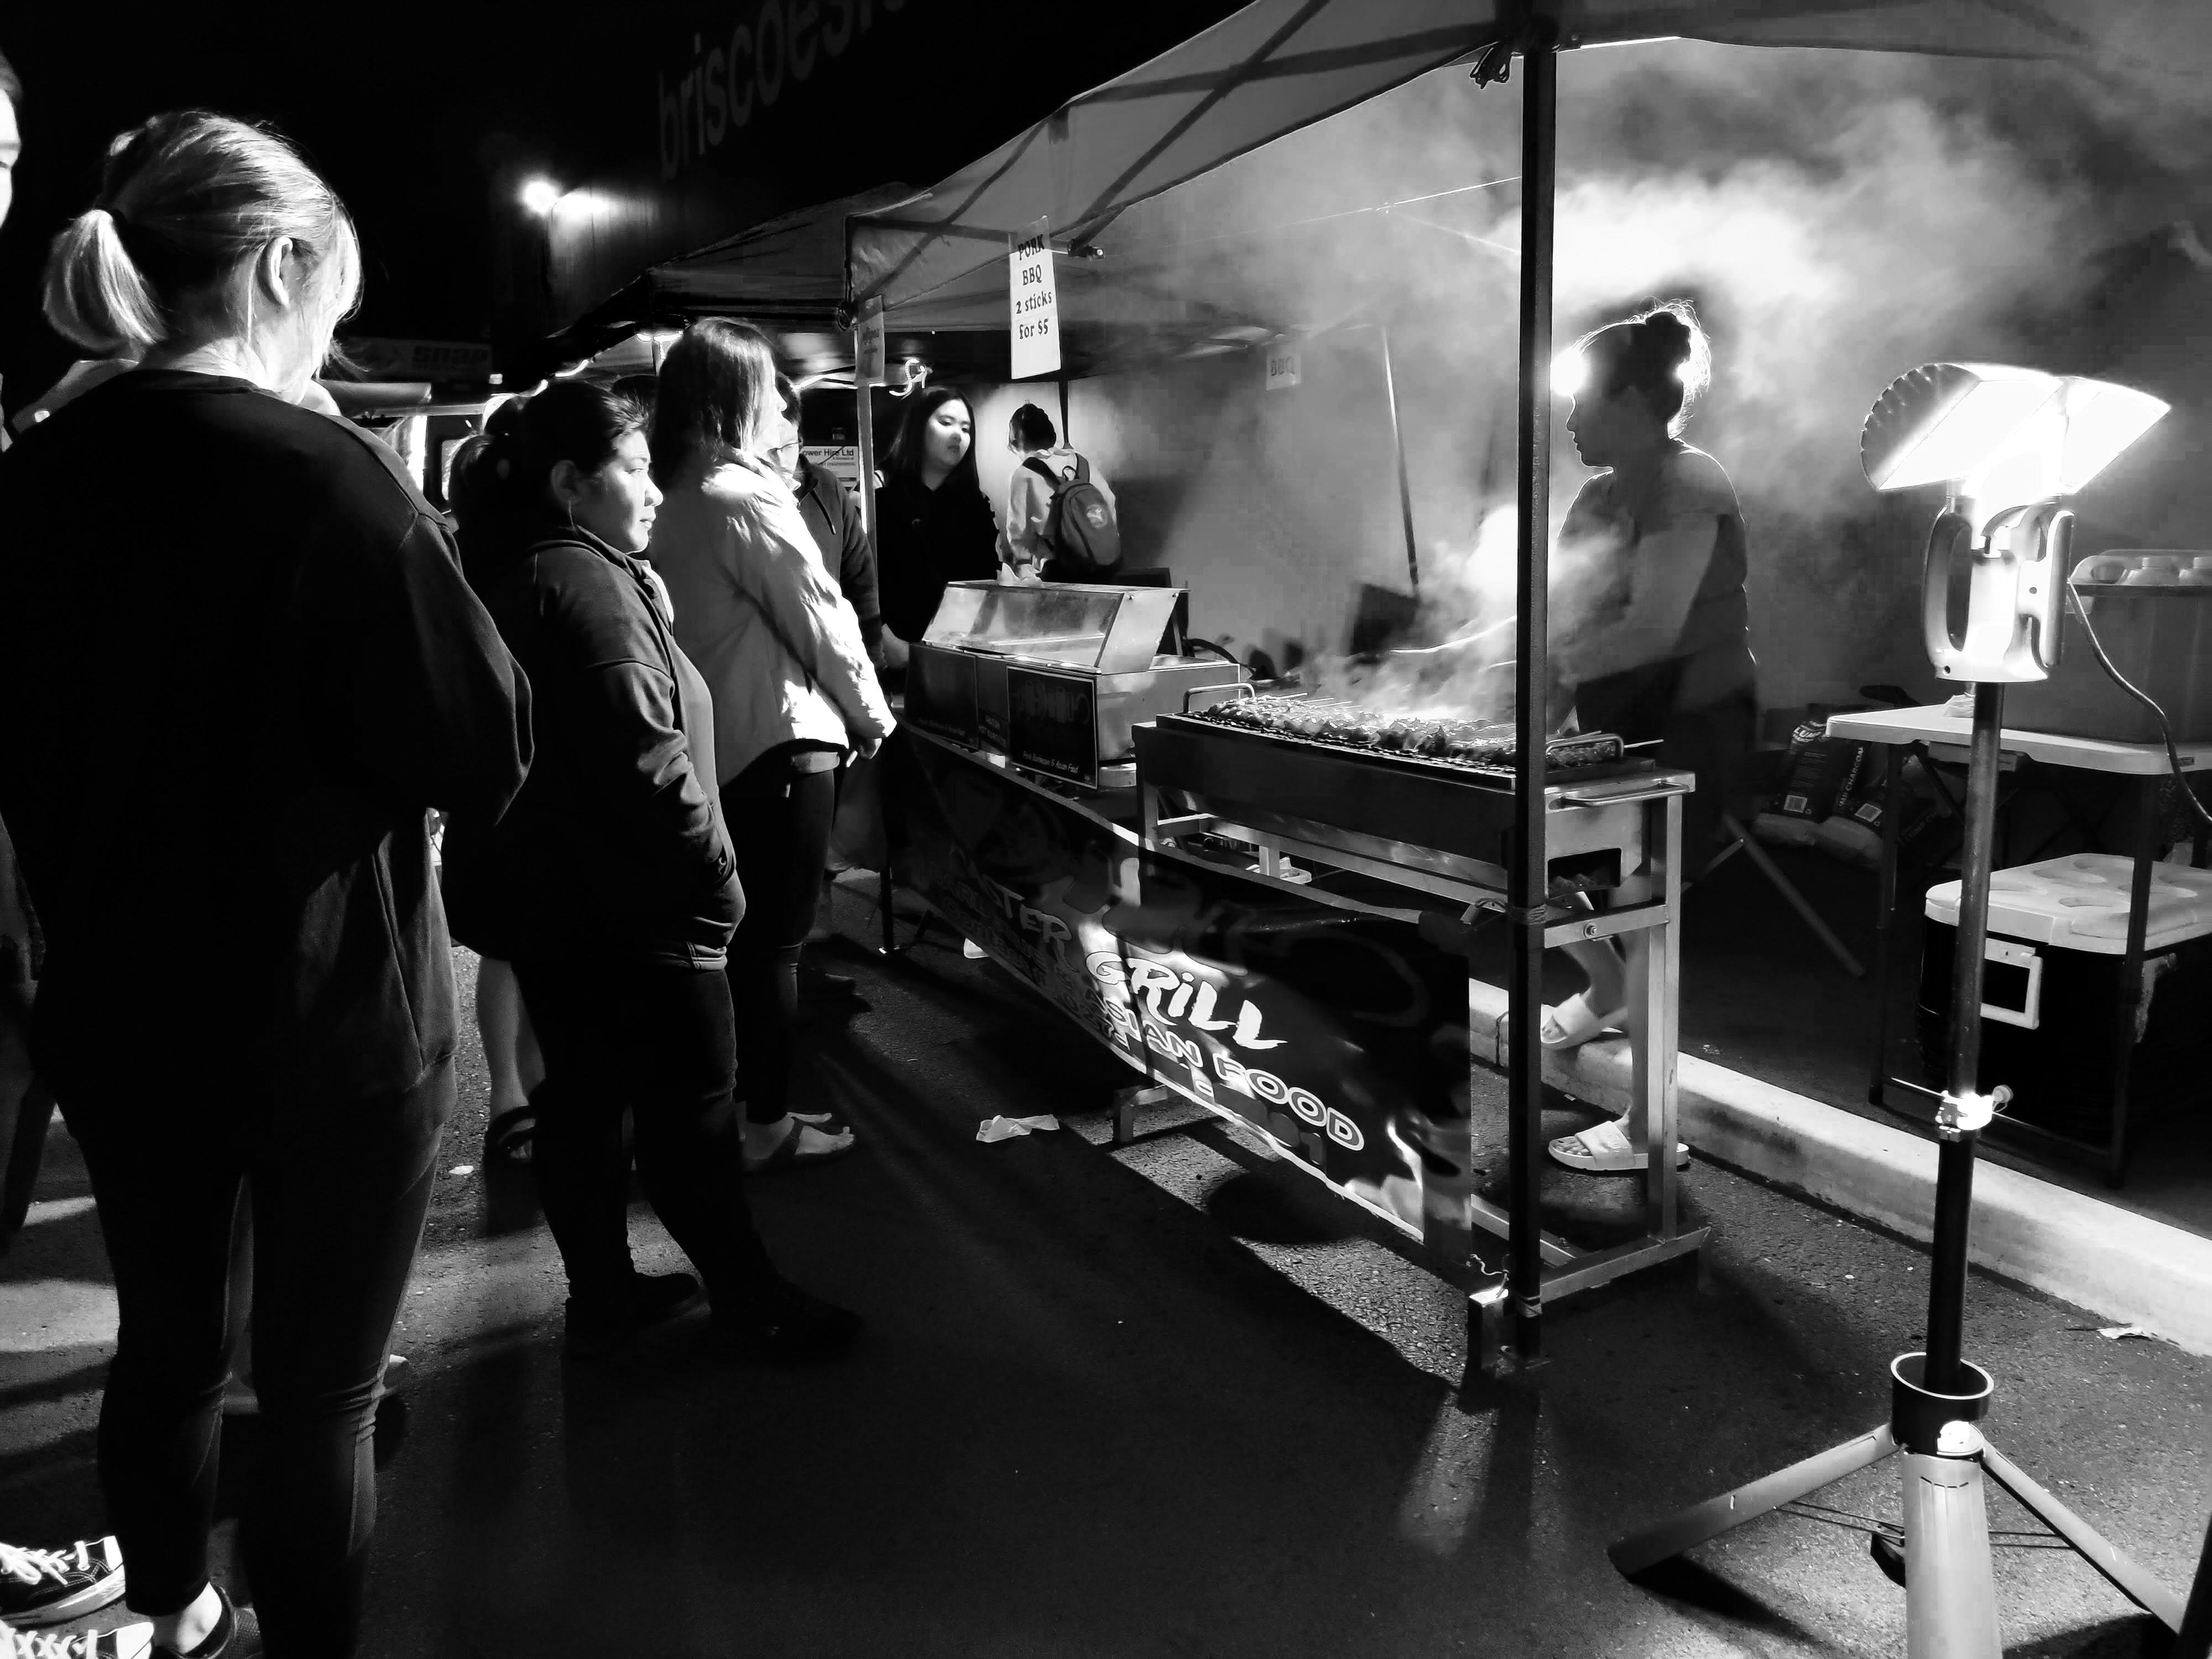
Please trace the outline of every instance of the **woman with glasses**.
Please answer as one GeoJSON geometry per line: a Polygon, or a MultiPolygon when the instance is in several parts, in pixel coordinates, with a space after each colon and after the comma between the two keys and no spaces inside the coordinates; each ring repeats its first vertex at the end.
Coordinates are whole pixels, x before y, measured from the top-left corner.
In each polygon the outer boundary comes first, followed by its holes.
{"type": "Polygon", "coordinates": [[[700,668],[713,695],[719,796],[749,904],[729,951],[727,971],[738,1020],[745,1167],[756,1171],[831,1158],[850,1149],[854,1137],[829,1115],[790,1111],[791,1055],[800,949],[814,920],[836,800],[836,774],[850,754],[872,755],[895,724],[866,653],[859,620],[816,546],[778,461],[797,454],[797,429],[780,408],[774,362],[765,337],[744,323],[712,318],[693,325],[672,347],[661,372],[652,445],[654,474],[666,496],[652,534],[648,556],[672,590],[678,641],[700,668]]]}

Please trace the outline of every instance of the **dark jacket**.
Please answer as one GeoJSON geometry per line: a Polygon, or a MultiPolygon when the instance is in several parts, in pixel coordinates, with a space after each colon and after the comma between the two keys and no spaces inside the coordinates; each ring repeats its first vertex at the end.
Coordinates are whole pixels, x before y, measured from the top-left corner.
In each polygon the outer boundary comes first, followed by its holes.
{"type": "Polygon", "coordinates": [[[0,460],[0,804],[48,939],[33,1032],[36,1062],[64,1100],[73,1089],[147,1088],[149,1109],[173,1089],[229,1091],[319,1109],[410,1088],[454,1052],[456,1001],[450,947],[426,831],[428,806],[496,817],[520,787],[530,753],[527,687],[459,570],[447,530],[384,446],[343,422],[289,405],[240,380],[142,370],[103,384],[34,428],[0,460]]]}
{"type": "Polygon", "coordinates": [[[703,683],[681,655],[642,565],[586,533],[562,526],[512,536],[505,556],[470,550],[485,604],[532,687],[536,755],[527,782],[500,822],[458,816],[447,834],[445,872],[456,935],[489,956],[533,959],[588,957],[719,968],[744,903],[712,781],[712,708],[703,683]]]}
{"type": "Polygon", "coordinates": [[[883,628],[874,551],[868,539],[860,507],[835,474],[802,456],[798,472],[797,495],[802,518],[822,554],[827,568],[836,576],[843,597],[853,608],[871,658],[879,659],[883,628]]]}
{"type": "Polygon", "coordinates": [[[892,476],[877,494],[878,573],[883,619],[892,633],[910,642],[921,639],[951,580],[992,579],[997,573],[997,523],[980,489],[964,487],[951,478],[933,492],[915,475],[892,476]]]}

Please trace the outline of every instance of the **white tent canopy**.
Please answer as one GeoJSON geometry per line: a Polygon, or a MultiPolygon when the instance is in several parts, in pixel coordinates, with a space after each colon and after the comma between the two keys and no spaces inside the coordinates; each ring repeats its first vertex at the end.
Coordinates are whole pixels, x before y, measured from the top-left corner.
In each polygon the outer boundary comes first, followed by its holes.
{"type": "MultiPolygon", "coordinates": [[[[1057,248],[1082,247],[1128,208],[1298,129],[1514,36],[1523,9],[1503,0],[1258,0],[1161,58],[1079,98],[918,198],[894,208],[855,213],[850,224],[850,296],[855,303],[878,301],[896,327],[1002,328],[1006,238],[1045,219],[1057,248]]],[[[1568,0],[1558,9],[1562,46],[1592,46],[1674,35],[1723,44],[1823,47],[2071,60],[2119,88],[2156,81],[2212,94],[2212,36],[2190,7],[2137,0],[1568,0]]],[[[1062,264],[1062,288],[1086,281],[1080,262],[1062,264]]]]}

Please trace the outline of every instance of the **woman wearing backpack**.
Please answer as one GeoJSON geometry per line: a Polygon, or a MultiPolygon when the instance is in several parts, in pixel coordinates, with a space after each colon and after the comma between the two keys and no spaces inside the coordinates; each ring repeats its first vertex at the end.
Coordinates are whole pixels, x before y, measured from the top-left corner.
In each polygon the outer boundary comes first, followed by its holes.
{"type": "Polygon", "coordinates": [[[1015,410],[1010,422],[1008,448],[1019,458],[1011,477],[1007,513],[1000,543],[1000,559],[1022,575],[1032,572],[1048,581],[1093,581],[1119,563],[1117,514],[1112,490],[1083,456],[1060,443],[1056,428],[1046,412],[1031,403],[1015,410]],[[1103,523],[1076,532],[1084,556],[1070,546],[1070,534],[1054,520],[1054,501],[1064,493],[1082,510],[1103,507],[1103,523]],[[1097,499],[1073,491],[1072,486],[1089,486],[1097,499]]]}

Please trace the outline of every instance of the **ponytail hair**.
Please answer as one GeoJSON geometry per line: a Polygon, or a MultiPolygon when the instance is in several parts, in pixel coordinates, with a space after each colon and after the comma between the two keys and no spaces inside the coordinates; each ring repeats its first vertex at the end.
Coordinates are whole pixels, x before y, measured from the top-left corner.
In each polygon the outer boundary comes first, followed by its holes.
{"type": "Polygon", "coordinates": [[[1013,412],[1010,424],[1014,435],[1024,450],[1050,450],[1057,444],[1058,435],[1054,424],[1043,410],[1031,403],[1024,403],[1013,412]]]}
{"type": "Polygon", "coordinates": [[[156,348],[191,343],[244,331],[252,324],[252,297],[245,268],[270,242],[289,237],[310,273],[303,301],[312,324],[326,339],[357,301],[361,278],[360,252],[352,220],[336,194],[285,140],[267,130],[204,110],[158,115],[111,143],[98,198],[54,239],[45,271],[44,313],[58,331],[96,356],[139,356],[156,348]]]}
{"type": "Polygon", "coordinates": [[[1589,366],[1591,388],[1607,398],[1632,386],[1642,394],[1655,415],[1667,422],[1670,435],[1679,435],[1711,380],[1710,342],[1688,301],[1676,300],[1583,337],[1577,348],[1589,366]]]}
{"type": "Polygon", "coordinates": [[[508,400],[493,412],[482,439],[473,441],[456,461],[451,499],[465,549],[500,537],[504,530],[543,520],[552,510],[550,482],[553,471],[562,460],[589,474],[613,461],[623,438],[648,429],[648,418],[641,404],[626,395],[580,380],[564,380],[531,397],[508,400]]]}

